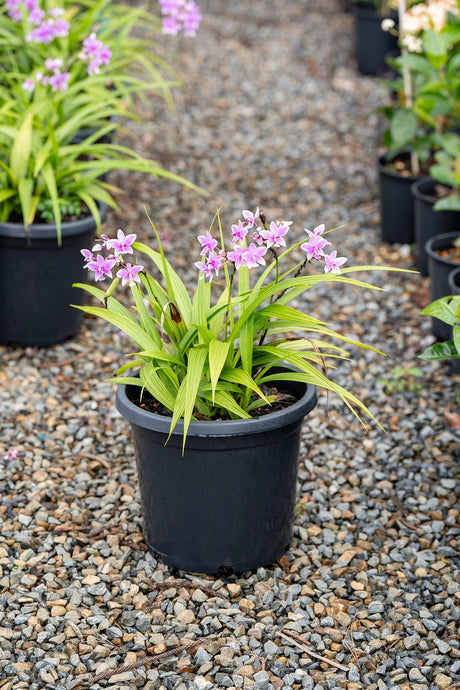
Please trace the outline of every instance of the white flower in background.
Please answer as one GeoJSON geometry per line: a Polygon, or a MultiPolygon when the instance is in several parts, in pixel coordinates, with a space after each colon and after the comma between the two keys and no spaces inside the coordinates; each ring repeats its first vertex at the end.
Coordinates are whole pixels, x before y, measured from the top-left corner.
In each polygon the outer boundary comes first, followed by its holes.
{"type": "Polygon", "coordinates": [[[421,32],[427,30],[432,29],[439,33],[446,25],[449,13],[459,16],[459,8],[456,0],[431,0],[430,2],[418,4],[406,11],[403,20],[403,27],[404,35],[401,41],[410,52],[421,52],[422,48],[422,41],[420,37],[421,32]]]}

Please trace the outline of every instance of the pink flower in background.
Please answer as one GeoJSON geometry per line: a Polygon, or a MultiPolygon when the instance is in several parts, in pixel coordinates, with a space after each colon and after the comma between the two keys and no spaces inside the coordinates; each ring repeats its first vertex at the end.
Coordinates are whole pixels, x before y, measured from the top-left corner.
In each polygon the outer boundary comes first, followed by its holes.
{"type": "Polygon", "coordinates": [[[88,63],[88,74],[99,74],[101,65],[108,65],[112,54],[110,49],[99,40],[96,37],[96,35],[93,31],[83,42],[83,48],[80,53],[79,57],[83,62],[88,63]]]}
{"type": "Polygon", "coordinates": [[[35,82],[31,79],[25,79],[22,85],[22,88],[27,91],[33,91],[35,87],[35,82]]]}
{"type": "Polygon", "coordinates": [[[48,82],[54,92],[59,91],[57,90],[63,91],[67,90],[68,86],[68,82],[70,75],[68,72],[61,73],[60,70],[56,70],[53,75],[48,78],[48,82]]]}
{"type": "Polygon", "coordinates": [[[16,459],[19,455],[19,450],[17,449],[11,448],[13,449],[9,449],[4,455],[3,458],[7,461],[12,461],[16,459]]]}
{"type": "Polygon", "coordinates": [[[162,29],[164,34],[177,35],[182,29],[185,36],[195,36],[199,25],[202,19],[201,11],[198,5],[192,0],[159,0],[162,14],[162,29]]]}

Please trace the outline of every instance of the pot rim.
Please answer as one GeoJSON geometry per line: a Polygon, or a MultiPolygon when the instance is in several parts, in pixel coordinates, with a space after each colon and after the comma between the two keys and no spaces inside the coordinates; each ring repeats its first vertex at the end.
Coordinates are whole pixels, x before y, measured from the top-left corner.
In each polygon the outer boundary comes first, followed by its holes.
{"type": "MultiPolygon", "coordinates": [[[[9,238],[20,239],[36,239],[34,240],[56,238],[57,236],[57,229],[56,224],[31,224],[27,231],[21,222],[0,222],[0,236],[9,238]]],[[[62,237],[71,237],[96,227],[96,223],[93,215],[88,215],[73,221],[62,222],[61,227],[61,231],[62,237]]],[[[101,202],[97,202],[101,217],[101,223],[105,222],[107,214],[107,205],[101,202]]]]}
{"type": "Polygon", "coordinates": [[[448,279],[449,286],[454,292],[456,289],[457,293],[455,294],[460,294],[460,265],[457,265],[457,268],[453,269],[449,274],[448,279]],[[458,275],[459,280],[457,285],[456,279],[458,275]]]}
{"type": "MultiPolygon", "coordinates": [[[[302,384],[302,382],[293,382],[299,385],[305,385],[305,391],[301,398],[293,404],[281,410],[258,417],[247,419],[205,421],[197,420],[192,420],[187,431],[187,437],[202,437],[207,436],[220,437],[263,433],[275,428],[286,426],[297,421],[306,415],[315,407],[317,402],[316,389],[313,384],[302,384]]],[[[128,398],[126,391],[129,386],[125,384],[119,384],[116,393],[116,407],[123,417],[135,425],[161,433],[169,436],[172,418],[145,410],[139,407],[128,398]]],[[[182,418],[176,425],[170,437],[184,435],[184,423],[182,418]]],[[[286,380],[279,383],[288,384],[286,380]]]]}
{"type": "Polygon", "coordinates": [[[428,256],[435,260],[439,261],[455,268],[460,267],[458,262],[453,261],[440,256],[432,246],[439,242],[442,244],[439,248],[447,248],[442,246],[444,242],[449,240],[453,240],[460,237],[460,231],[458,232],[453,232],[440,234],[430,238],[425,244],[425,250],[428,256]]]}
{"type": "MultiPolygon", "coordinates": [[[[382,154],[377,157],[377,166],[380,174],[395,179],[402,180],[412,183],[419,180],[421,176],[412,174],[404,176],[388,168],[384,163],[386,161],[390,163],[395,159],[387,161],[385,154],[382,154]]],[[[411,155],[407,152],[403,152],[397,156],[408,156],[411,155]]]]}
{"type": "Polygon", "coordinates": [[[411,190],[412,195],[419,200],[431,202],[434,204],[435,200],[425,191],[423,191],[424,186],[428,189],[433,189],[437,181],[433,177],[427,176],[423,176],[425,177],[418,178],[412,183],[411,190]]]}

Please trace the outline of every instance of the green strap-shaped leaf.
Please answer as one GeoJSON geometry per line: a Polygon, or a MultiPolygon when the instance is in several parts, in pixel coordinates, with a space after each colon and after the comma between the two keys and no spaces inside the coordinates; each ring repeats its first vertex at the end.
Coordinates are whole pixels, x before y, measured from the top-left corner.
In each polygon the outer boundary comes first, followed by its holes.
{"type": "Polygon", "coordinates": [[[163,375],[162,369],[157,369],[154,364],[150,362],[141,368],[139,375],[143,385],[155,399],[172,412],[174,408],[177,400],[178,391],[171,380],[163,375]]]}
{"type": "Polygon", "coordinates": [[[230,344],[225,342],[214,339],[209,344],[209,367],[212,390],[212,401],[214,404],[214,398],[216,387],[227,357],[230,344]]]}
{"type": "Polygon", "coordinates": [[[139,242],[135,242],[133,246],[135,249],[148,256],[155,264],[165,278],[168,290],[168,299],[176,305],[187,327],[188,327],[191,321],[191,314],[192,312],[190,298],[187,290],[183,282],[163,255],[153,250],[148,246],[139,242]]]}
{"type": "Polygon", "coordinates": [[[130,288],[135,299],[136,307],[141,326],[155,344],[157,349],[161,349],[162,344],[160,335],[156,329],[151,315],[148,311],[144,302],[144,298],[142,293],[136,285],[135,285],[130,288]]]}
{"type": "Polygon", "coordinates": [[[41,172],[44,180],[51,200],[54,219],[56,226],[57,232],[58,244],[61,244],[61,214],[54,170],[50,162],[48,162],[43,165],[41,172]]]}
{"type": "Polygon", "coordinates": [[[236,417],[243,418],[250,418],[250,416],[235,400],[230,394],[223,390],[218,389],[215,394],[215,401],[216,405],[223,409],[227,411],[236,417]]]}
{"type": "Polygon", "coordinates": [[[33,113],[29,112],[24,119],[14,139],[10,154],[10,167],[17,180],[27,177],[28,167],[31,153],[32,141],[32,131],[33,113]]]}
{"type": "Polygon", "coordinates": [[[184,445],[188,427],[192,418],[195,405],[195,402],[203,374],[204,365],[208,355],[208,349],[204,346],[197,346],[190,350],[188,359],[187,374],[184,379],[186,383],[185,390],[184,417],[184,445]]]}
{"type": "Polygon", "coordinates": [[[255,382],[251,376],[241,369],[231,368],[224,368],[221,374],[221,379],[225,381],[234,383],[242,385],[256,392],[259,397],[267,401],[267,399],[263,392],[260,388],[255,382]]]}
{"type": "Polygon", "coordinates": [[[132,317],[128,318],[124,315],[112,311],[104,308],[87,306],[71,305],[84,312],[92,315],[97,316],[114,325],[128,335],[141,350],[146,350],[155,349],[155,344],[152,340],[145,332],[142,328],[132,317]]]}

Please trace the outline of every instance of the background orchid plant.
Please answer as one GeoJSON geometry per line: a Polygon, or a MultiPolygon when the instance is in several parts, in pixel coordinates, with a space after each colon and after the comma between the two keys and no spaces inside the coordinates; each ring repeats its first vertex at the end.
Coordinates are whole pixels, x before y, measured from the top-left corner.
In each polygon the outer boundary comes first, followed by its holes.
{"type": "Polygon", "coordinates": [[[273,396],[264,392],[263,385],[282,380],[307,382],[335,392],[359,418],[359,412],[373,416],[360,400],[328,377],[327,370],[335,360],[347,357],[345,350],[323,340],[331,337],[348,344],[372,349],[331,329],[322,321],[289,305],[293,300],[319,283],[332,282],[364,287],[372,286],[344,275],[352,270],[374,270],[375,267],[342,268],[347,260],[332,249],[324,225],[317,226],[287,249],[286,242],[291,222],[280,220],[268,221],[262,211],[243,211],[243,218],[231,227],[230,248],[226,248],[220,217],[216,216],[219,232],[215,238],[211,230],[197,237],[202,257],[195,262],[198,275],[196,292],[190,297],[184,284],[165,256],[157,230],[158,251],[136,240],[136,235],[118,231],[116,238],[102,237],[92,249],[82,250],[86,268],[94,273],[96,281],[113,279],[107,291],[91,285],[77,285],[98,299],[104,306],[78,306],[85,312],[102,318],[123,331],[139,350],[117,373],[116,382],[138,386],[146,390],[172,414],[171,432],[179,419],[184,418],[184,442],[191,419],[247,418],[259,407],[272,403],[273,396]],[[120,283],[131,290],[136,308],[131,312],[112,295],[120,283]],[[305,268],[313,261],[322,267],[322,274],[306,275],[305,268]],[[153,262],[159,278],[151,275],[143,265],[148,260],[153,262]],[[272,368],[281,363],[292,369],[274,375],[272,368]],[[139,369],[139,376],[125,376],[132,369],[139,369]],[[134,252],[141,254],[142,263],[135,263],[134,252]],[[261,275],[253,277],[254,269],[260,269],[261,275]],[[300,259],[296,264],[292,260],[298,254],[300,259]],[[212,299],[213,288],[219,293],[212,299]]]}
{"type": "Polygon", "coordinates": [[[58,5],[41,0],[0,0],[0,221],[22,222],[26,228],[33,223],[55,222],[59,239],[62,218],[90,212],[100,225],[99,204],[104,203],[115,208],[114,189],[103,177],[114,168],[170,177],[187,184],[185,180],[164,171],[153,160],[146,160],[128,147],[112,143],[113,135],[122,128],[125,118],[138,119],[133,106],[134,97],[144,98],[156,90],[172,105],[170,89],[176,82],[170,80],[171,70],[155,54],[152,38],[162,30],[170,33],[173,20],[176,32],[182,28],[187,35],[194,35],[201,19],[199,9],[194,3],[175,0],[161,1],[162,21],[147,9],[103,0],[82,0],[78,4],[63,0],[58,5]]]}

